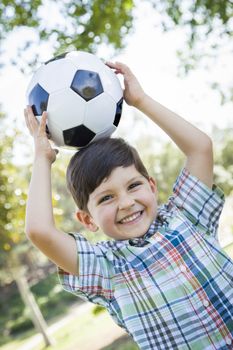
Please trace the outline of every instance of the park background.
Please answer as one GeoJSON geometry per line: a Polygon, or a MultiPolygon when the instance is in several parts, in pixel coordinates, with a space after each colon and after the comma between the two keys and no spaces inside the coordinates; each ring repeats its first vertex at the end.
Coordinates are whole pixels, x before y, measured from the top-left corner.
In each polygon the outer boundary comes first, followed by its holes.
{"type": "MultiPolygon", "coordinates": [[[[48,345],[47,349],[103,349],[128,350],[137,348],[113,322],[102,308],[94,307],[63,291],[58,283],[55,267],[26,240],[24,230],[25,206],[33,156],[33,143],[24,125],[23,112],[26,88],[33,72],[40,64],[56,54],[76,49],[95,53],[104,60],[122,61],[129,65],[147,92],[158,101],[193,123],[211,136],[214,142],[215,170],[215,182],[225,190],[226,203],[220,222],[219,239],[226,252],[233,258],[233,169],[232,64],[232,22],[233,6],[231,1],[221,0],[137,0],[85,0],[81,1],[63,0],[23,0],[3,0],[0,5],[0,199],[0,294],[0,350],[27,349],[39,350],[48,345]]],[[[162,204],[171,193],[172,185],[183,163],[183,157],[166,136],[144,116],[125,104],[122,119],[115,136],[122,136],[137,147],[149,170],[159,183],[159,199],[162,204]]],[[[72,152],[61,151],[53,169],[53,200],[55,217],[58,226],[66,232],[81,230],[74,218],[75,205],[68,195],[65,185],[65,171],[72,152]]],[[[96,237],[84,232],[89,239],[94,241],[96,237]]]]}

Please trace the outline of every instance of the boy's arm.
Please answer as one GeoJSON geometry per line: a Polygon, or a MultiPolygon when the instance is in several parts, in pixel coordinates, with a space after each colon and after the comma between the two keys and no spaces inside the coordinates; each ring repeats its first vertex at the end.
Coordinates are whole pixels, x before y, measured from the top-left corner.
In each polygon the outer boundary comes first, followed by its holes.
{"type": "Polygon", "coordinates": [[[34,139],[35,147],[35,155],[26,209],[26,233],[29,239],[51,260],[57,265],[66,271],[77,275],[78,271],[77,260],[77,253],[75,240],[69,235],[57,229],[54,221],[52,203],[51,178],[51,167],[56,158],[56,151],[52,149],[47,137],[45,130],[46,122],[46,113],[43,113],[40,125],[38,123],[30,107],[25,110],[25,117],[27,126],[34,139]]]}
{"type": "Polygon", "coordinates": [[[186,162],[185,167],[190,173],[198,178],[209,187],[212,188],[213,182],[213,158],[212,141],[207,135],[197,128],[176,114],[160,104],[147,95],[146,94],[137,106],[140,111],[144,113],[162,129],[176,144],[186,156],[186,162]]]}
{"type": "Polygon", "coordinates": [[[212,144],[211,140],[207,135],[179,116],[154,100],[144,92],[136,78],[128,67],[121,63],[108,63],[106,64],[111,68],[115,69],[116,74],[121,73],[124,77],[124,82],[125,86],[124,97],[127,103],[135,107],[145,114],[163,130],[176,144],[186,156],[186,162],[185,166],[188,171],[199,179],[204,183],[211,188],[213,183],[213,157],[212,144]]]}

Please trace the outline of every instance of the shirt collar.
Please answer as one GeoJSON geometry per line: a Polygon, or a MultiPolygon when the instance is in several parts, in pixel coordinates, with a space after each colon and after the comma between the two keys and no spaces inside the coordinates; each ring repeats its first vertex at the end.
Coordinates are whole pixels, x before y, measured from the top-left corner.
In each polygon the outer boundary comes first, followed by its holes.
{"type": "Polygon", "coordinates": [[[151,224],[148,230],[144,235],[140,237],[127,240],[126,242],[131,245],[134,246],[142,247],[148,244],[149,239],[158,231],[158,229],[167,224],[167,222],[166,218],[158,214],[154,221],[151,224]]]}

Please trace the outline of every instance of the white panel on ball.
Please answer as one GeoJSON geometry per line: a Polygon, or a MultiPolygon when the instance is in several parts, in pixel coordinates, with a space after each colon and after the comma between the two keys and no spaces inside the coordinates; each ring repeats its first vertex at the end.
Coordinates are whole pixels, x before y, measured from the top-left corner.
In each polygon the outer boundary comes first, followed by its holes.
{"type": "Polygon", "coordinates": [[[104,91],[105,91],[114,99],[116,103],[122,98],[122,89],[119,80],[116,75],[110,68],[106,66],[106,67],[99,72],[99,74],[103,87],[104,91]]]}
{"type": "Polygon", "coordinates": [[[85,115],[84,125],[88,127],[91,130],[96,133],[100,132],[108,128],[113,124],[116,110],[116,104],[112,97],[107,94],[104,92],[95,98],[89,101],[87,104],[86,117],[85,115]]]}
{"type": "Polygon", "coordinates": [[[96,135],[93,140],[94,141],[101,138],[105,137],[109,137],[116,129],[117,128],[113,125],[109,126],[108,128],[101,132],[96,135]]]}
{"type": "Polygon", "coordinates": [[[33,75],[27,88],[26,93],[27,98],[29,94],[36,84],[38,84],[38,82],[43,71],[45,66],[43,65],[39,67],[33,75]]]}
{"type": "Polygon", "coordinates": [[[60,127],[58,127],[55,123],[48,120],[48,128],[51,134],[51,138],[56,145],[59,146],[64,146],[63,132],[60,127]]]}
{"type": "Polygon", "coordinates": [[[71,89],[64,89],[57,92],[53,93],[49,96],[48,109],[47,107],[48,113],[48,119],[50,113],[53,117],[53,120],[55,124],[63,130],[71,128],[82,124],[85,116],[85,111],[87,102],[71,89]]]}
{"type": "Polygon", "coordinates": [[[97,72],[98,72],[103,69],[103,68],[105,65],[102,61],[92,54],[88,53],[89,52],[78,51],[74,51],[69,53],[66,55],[66,58],[69,58],[79,70],[91,70],[97,72]]]}
{"type": "Polygon", "coordinates": [[[52,61],[46,65],[46,69],[43,70],[40,79],[39,80],[40,85],[49,93],[53,92],[58,91],[65,88],[69,88],[72,81],[74,75],[77,69],[73,63],[68,61],[64,59],[63,59],[52,61]]]}

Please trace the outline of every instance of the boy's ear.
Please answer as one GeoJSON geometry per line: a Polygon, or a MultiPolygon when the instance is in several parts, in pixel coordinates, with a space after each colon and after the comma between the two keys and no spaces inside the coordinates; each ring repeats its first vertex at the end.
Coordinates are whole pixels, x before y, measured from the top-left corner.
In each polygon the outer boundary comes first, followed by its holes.
{"type": "Polygon", "coordinates": [[[93,232],[96,232],[98,229],[98,227],[94,222],[90,214],[85,211],[81,210],[79,210],[76,212],[76,216],[78,220],[84,227],[93,232]]]}
{"type": "Polygon", "coordinates": [[[156,193],[157,195],[157,184],[154,178],[150,177],[149,178],[149,182],[152,192],[156,193]]]}

